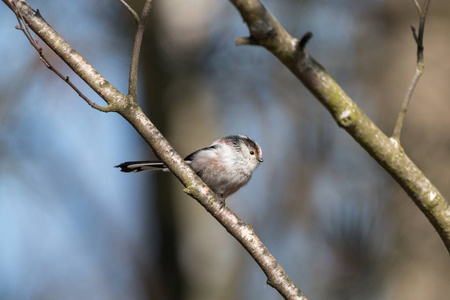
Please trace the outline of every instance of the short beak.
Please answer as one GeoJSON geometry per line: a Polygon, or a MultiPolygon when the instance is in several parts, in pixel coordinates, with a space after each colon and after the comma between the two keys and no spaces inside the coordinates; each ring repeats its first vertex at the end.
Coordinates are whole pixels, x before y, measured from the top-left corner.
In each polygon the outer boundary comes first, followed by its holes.
{"type": "Polygon", "coordinates": [[[260,162],[264,162],[263,158],[258,158],[257,160],[260,162]]]}

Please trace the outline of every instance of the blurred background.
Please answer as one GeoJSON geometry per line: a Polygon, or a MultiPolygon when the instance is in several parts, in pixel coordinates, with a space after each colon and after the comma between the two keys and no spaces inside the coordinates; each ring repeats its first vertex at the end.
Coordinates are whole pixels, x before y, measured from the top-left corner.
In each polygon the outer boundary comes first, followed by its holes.
{"type": "MultiPolygon", "coordinates": [[[[247,134],[262,146],[265,162],[257,169],[250,184],[226,201],[228,206],[253,228],[295,283],[311,299],[447,299],[450,292],[450,264],[447,250],[431,225],[404,192],[368,154],[339,127],[315,98],[273,57],[261,47],[234,46],[234,39],[249,34],[237,10],[227,1],[193,0],[154,1],[144,41],[140,70],[140,102],[145,112],[183,157],[224,135],[247,134]]],[[[105,114],[92,109],[72,90],[45,67],[21,32],[14,29],[17,19],[3,3],[0,7],[0,26],[2,67],[0,73],[0,299],[281,299],[275,290],[265,284],[266,277],[248,254],[200,205],[182,192],[182,185],[169,173],[124,174],[112,167],[124,161],[155,158],[151,150],[127,122],[114,113],[105,114]]],[[[292,35],[300,37],[309,30],[315,34],[306,47],[360,107],[387,134],[391,135],[397,114],[415,70],[416,49],[409,25],[419,26],[414,1],[306,1],[265,1],[266,6],[292,35]]],[[[450,111],[449,96],[450,1],[432,1],[425,31],[425,71],[414,94],[402,131],[402,147],[445,196],[450,197],[450,111]]],[[[127,93],[128,71],[135,27],[133,19],[119,1],[28,1],[85,59],[122,92],[127,93]]],[[[101,100],[44,46],[44,53],[63,74],[69,75],[88,97],[100,104],[101,100]]],[[[139,13],[144,1],[128,1],[139,13]]]]}

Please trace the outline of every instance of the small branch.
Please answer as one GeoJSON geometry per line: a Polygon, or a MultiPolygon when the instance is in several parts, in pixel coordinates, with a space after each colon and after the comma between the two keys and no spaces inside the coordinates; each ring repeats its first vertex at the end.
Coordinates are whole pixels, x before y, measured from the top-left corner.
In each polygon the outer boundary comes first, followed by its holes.
{"type": "MultiPolygon", "coordinates": [[[[97,104],[92,101],[86,96],[70,81],[69,76],[65,76],[54,67],[45,56],[43,53],[43,49],[40,47],[37,39],[34,39],[30,31],[27,23],[20,11],[16,9],[15,2],[11,2],[14,8],[14,12],[17,18],[19,24],[15,28],[23,32],[26,37],[35,50],[39,53],[40,59],[48,69],[52,71],[61,79],[65,82],[88,104],[92,107],[100,111],[104,112],[108,112],[113,110],[111,106],[104,107],[97,104]]],[[[35,13],[40,15],[39,10],[35,13]]]]}
{"type": "Polygon", "coordinates": [[[423,69],[420,69],[417,67],[412,81],[409,87],[406,95],[403,102],[399,113],[397,118],[396,123],[392,137],[398,141],[399,142],[400,142],[400,138],[402,127],[404,122],[404,118],[405,116],[415,88],[417,84],[419,79],[423,73],[423,69]]]}
{"type": "MultiPolygon", "coordinates": [[[[16,28],[24,33],[31,44],[38,52],[44,64],[53,71],[55,70],[43,54],[38,42],[31,35],[30,30],[34,31],[40,38],[46,44],[84,81],[109,105],[103,107],[92,102],[77,89],[75,90],[90,106],[103,112],[114,111],[120,106],[126,106],[125,100],[125,96],[112,85],[98,72],[68,43],[44,20],[38,11],[34,11],[25,0],[2,0],[15,14],[18,20],[19,24],[16,28]]],[[[59,77],[65,81],[73,88],[74,88],[67,76],[57,73],[59,77]]]]}
{"type": "Polygon", "coordinates": [[[138,15],[135,11],[135,10],[130,7],[124,0],[119,0],[127,9],[131,14],[134,18],[137,25],[140,21],[140,19],[138,15]]]}
{"type": "Polygon", "coordinates": [[[251,36],[249,37],[244,37],[236,38],[235,40],[235,44],[236,46],[245,45],[258,45],[258,44],[251,36]]]}
{"type": "Polygon", "coordinates": [[[430,0],[426,0],[423,9],[419,4],[417,0],[413,0],[417,9],[420,18],[419,29],[417,33],[415,26],[411,26],[413,37],[417,45],[417,57],[416,70],[413,78],[406,95],[404,99],[399,113],[397,118],[392,137],[400,143],[400,138],[405,116],[414,91],[421,76],[423,72],[425,67],[424,60],[424,53],[423,40],[425,24],[430,2],[430,0]]]}
{"type": "Polygon", "coordinates": [[[151,9],[152,0],[146,0],[145,4],[138,22],[137,23],[137,28],[136,32],[131,60],[130,68],[129,81],[129,89],[128,93],[132,96],[133,101],[137,102],[137,92],[138,70],[139,58],[140,54],[142,41],[146,23],[151,9]]]}
{"type": "Polygon", "coordinates": [[[414,0],[414,3],[418,12],[420,17],[422,16],[422,9],[420,5],[417,0],[414,0]]]}
{"type": "Polygon", "coordinates": [[[50,65],[49,64],[48,68],[55,72],[58,76],[62,79],[89,105],[93,108],[103,112],[110,112],[114,111],[113,106],[109,104],[105,107],[99,105],[92,101],[79,90],[70,80],[69,76],[64,77],[62,74],[50,65]]]}
{"type": "Polygon", "coordinates": [[[299,49],[303,51],[304,50],[306,45],[310,39],[311,39],[313,35],[312,32],[307,32],[301,39],[298,45],[299,49]]]}

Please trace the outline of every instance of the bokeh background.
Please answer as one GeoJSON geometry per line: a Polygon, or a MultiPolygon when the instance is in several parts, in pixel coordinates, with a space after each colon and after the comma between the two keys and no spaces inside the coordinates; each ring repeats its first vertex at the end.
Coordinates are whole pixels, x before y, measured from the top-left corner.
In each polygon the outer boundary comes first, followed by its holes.
{"type": "MultiPolygon", "coordinates": [[[[234,39],[249,33],[236,9],[226,0],[155,0],[144,40],[140,70],[140,102],[144,111],[183,156],[227,134],[246,134],[257,140],[263,149],[265,162],[257,169],[251,183],[227,201],[228,206],[253,227],[296,284],[311,299],[449,299],[450,265],[447,251],[433,228],[398,185],[332,119],[327,112],[275,58],[262,48],[234,45],[234,39]]],[[[245,251],[201,206],[182,192],[182,185],[169,173],[125,174],[112,167],[122,161],[154,158],[152,151],[131,127],[117,114],[96,112],[42,64],[22,33],[14,29],[17,20],[3,2],[0,6],[1,66],[0,75],[0,299],[281,299],[265,282],[264,274],[245,251]]],[[[409,25],[419,23],[413,1],[327,1],[262,1],[265,5],[289,32],[300,38],[307,30],[315,33],[307,48],[355,101],[386,134],[391,134],[400,105],[414,72],[416,49],[409,25]]],[[[450,196],[450,105],[449,101],[450,1],[432,1],[425,33],[425,71],[412,100],[402,134],[403,148],[445,196],[450,196]]],[[[28,1],[78,52],[123,93],[127,92],[128,70],[134,34],[134,21],[118,1],[28,1]]],[[[93,101],[103,102],[44,46],[45,54],[62,73],[68,75],[93,101]]],[[[128,1],[139,12],[144,1],[128,1]]]]}

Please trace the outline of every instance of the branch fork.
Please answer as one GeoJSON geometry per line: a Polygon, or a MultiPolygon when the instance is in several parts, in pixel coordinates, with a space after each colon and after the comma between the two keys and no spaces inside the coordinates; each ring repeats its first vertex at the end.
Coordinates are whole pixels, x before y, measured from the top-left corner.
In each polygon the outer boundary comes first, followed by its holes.
{"type": "MultiPolygon", "coordinates": [[[[268,283],[276,289],[285,299],[307,299],[290,279],[273,256],[257,236],[252,228],[241,220],[231,211],[227,207],[223,207],[220,200],[201,180],[185,162],[148,118],[139,106],[137,96],[137,80],[139,55],[145,26],[151,7],[152,0],[146,0],[140,17],[124,0],[119,0],[132,15],[136,21],[137,27],[130,67],[129,82],[129,90],[127,95],[122,94],[103,77],[89,64],[40,17],[31,8],[24,0],[17,0],[15,6],[11,8],[11,0],[2,0],[15,12],[17,16],[23,19],[23,23],[31,29],[57,54],[107,103],[107,107],[101,107],[88,99],[81,97],[93,108],[106,112],[113,111],[118,113],[127,120],[153,149],[158,157],[165,163],[172,172],[185,186],[185,191],[198,201],[215,218],[219,221],[234,238],[240,242],[261,268],[268,278],[268,283]]],[[[70,85],[70,78],[61,74],[49,64],[51,70],[57,73],[59,77],[70,85]]],[[[32,44],[40,54],[43,60],[48,63],[37,44],[33,42],[32,44]]],[[[81,96],[81,92],[72,85],[70,86],[81,96]]]]}
{"type": "Polygon", "coordinates": [[[416,86],[425,68],[424,59],[424,53],[423,38],[426,19],[430,3],[430,0],[426,0],[424,4],[424,8],[421,7],[417,0],[414,0],[415,5],[420,19],[418,32],[416,32],[416,28],[412,25],[411,26],[413,37],[417,45],[417,57],[416,70],[413,78],[406,95],[404,99],[399,113],[397,119],[392,136],[395,139],[400,143],[400,137],[406,113],[416,86]]]}
{"type": "MultiPolygon", "coordinates": [[[[430,0],[426,0],[424,9],[414,0],[421,20],[418,32],[413,29],[413,36],[418,46],[418,67],[404,103],[405,108],[401,112],[392,138],[388,137],[366,116],[304,48],[312,35],[308,33],[299,40],[291,36],[275,19],[258,0],[230,0],[240,12],[250,31],[250,37],[236,39],[236,45],[261,45],[272,53],[303,83],[326,108],[341,126],[393,177],[423,212],[437,231],[450,252],[450,207],[444,198],[403,151],[399,145],[400,135],[403,118],[413,91],[419,77],[423,70],[423,30],[430,0]]],[[[307,299],[290,279],[251,228],[243,222],[227,208],[217,208],[220,202],[201,180],[176,152],[140,108],[137,99],[137,74],[140,49],[145,25],[151,6],[151,0],[146,0],[140,17],[124,0],[120,0],[136,20],[137,28],[130,68],[128,95],[123,95],[93,68],[38,15],[31,8],[24,0],[15,1],[3,0],[13,11],[20,11],[26,28],[29,26],[48,45],[108,104],[106,108],[85,100],[90,105],[98,110],[118,112],[129,122],[154,150],[159,157],[185,186],[185,190],[196,199],[241,243],[267,275],[268,281],[285,299],[307,299]]],[[[38,44],[33,42],[32,44],[40,54],[38,44]]],[[[61,76],[64,81],[70,82],[68,76],[61,76]]]]}
{"type": "MultiPolygon", "coordinates": [[[[265,8],[259,0],[230,0],[240,13],[250,32],[251,40],[239,39],[240,44],[255,44],[264,47],[282,62],[324,106],[328,110],[339,126],[345,130],[394,178],[420,209],[437,231],[449,252],[450,252],[450,207],[448,203],[439,191],[405,153],[400,144],[400,134],[404,116],[413,91],[423,70],[423,35],[426,18],[430,1],[426,0],[423,8],[414,0],[420,17],[419,31],[413,34],[418,46],[418,62],[415,75],[403,105],[392,137],[387,136],[366,116],[340,87],[327,73],[325,69],[313,59],[303,46],[303,51],[299,51],[291,45],[296,45],[298,40],[292,37],[265,8]]],[[[309,38],[306,34],[298,44],[300,46],[306,43],[309,38]]]]}

